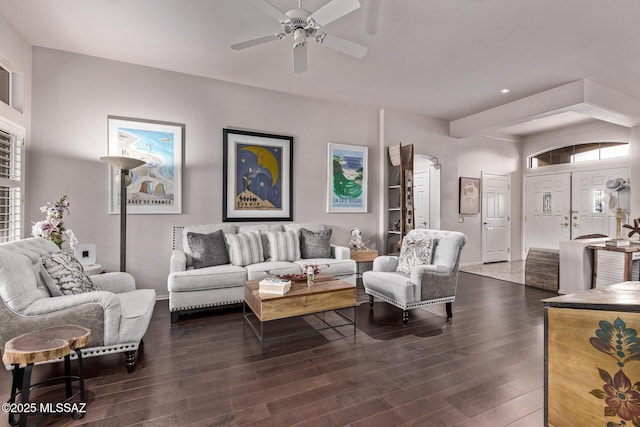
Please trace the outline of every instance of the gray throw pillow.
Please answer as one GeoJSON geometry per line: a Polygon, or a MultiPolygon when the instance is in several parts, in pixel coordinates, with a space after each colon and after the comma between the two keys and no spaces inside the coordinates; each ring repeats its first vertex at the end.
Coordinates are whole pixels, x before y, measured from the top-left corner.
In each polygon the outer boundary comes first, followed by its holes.
{"type": "Polygon", "coordinates": [[[412,268],[419,265],[427,265],[432,263],[433,250],[436,242],[434,240],[426,239],[417,239],[411,236],[405,236],[402,243],[401,251],[396,272],[410,274],[412,268]]]}
{"type": "Polygon", "coordinates": [[[331,258],[331,249],[330,242],[332,233],[332,229],[330,228],[317,232],[313,232],[301,227],[300,232],[300,244],[301,258],[305,259],[318,258],[331,258]]]}
{"type": "Polygon", "coordinates": [[[52,296],[59,296],[68,295],[101,290],[85,273],[81,263],[72,253],[65,251],[61,251],[41,257],[41,261],[42,265],[41,269],[44,280],[52,296]]]}
{"type": "Polygon", "coordinates": [[[219,265],[230,264],[229,256],[225,241],[223,230],[219,230],[211,233],[204,234],[189,232],[187,234],[188,243],[192,254],[193,267],[196,269],[219,265]]]}

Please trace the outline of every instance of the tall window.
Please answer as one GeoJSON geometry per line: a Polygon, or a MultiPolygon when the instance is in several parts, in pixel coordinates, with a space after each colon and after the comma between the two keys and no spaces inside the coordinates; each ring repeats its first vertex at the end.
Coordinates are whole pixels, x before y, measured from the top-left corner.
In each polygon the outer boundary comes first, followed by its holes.
{"type": "Polygon", "coordinates": [[[627,142],[592,142],[590,143],[572,145],[551,150],[534,155],[529,158],[529,168],[536,168],[551,165],[571,163],[575,163],[621,157],[625,157],[629,155],[629,147],[627,142]]]}
{"type": "Polygon", "coordinates": [[[19,240],[22,234],[22,182],[23,139],[17,136],[0,129],[0,242],[5,242],[19,240]]]}

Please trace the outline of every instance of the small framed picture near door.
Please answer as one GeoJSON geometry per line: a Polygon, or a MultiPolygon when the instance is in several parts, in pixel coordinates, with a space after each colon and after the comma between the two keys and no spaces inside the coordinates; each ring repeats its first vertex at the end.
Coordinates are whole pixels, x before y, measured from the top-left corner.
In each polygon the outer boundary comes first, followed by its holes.
{"type": "Polygon", "coordinates": [[[459,213],[462,215],[470,215],[479,214],[480,190],[480,179],[476,178],[460,177],[459,184],[459,213]]]}

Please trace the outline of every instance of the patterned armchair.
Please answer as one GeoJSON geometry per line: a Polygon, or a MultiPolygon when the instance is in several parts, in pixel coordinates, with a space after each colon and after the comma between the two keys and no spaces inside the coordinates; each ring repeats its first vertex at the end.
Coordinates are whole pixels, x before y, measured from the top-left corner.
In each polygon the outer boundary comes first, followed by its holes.
{"type": "Polygon", "coordinates": [[[374,296],[403,310],[402,317],[403,324],[407,324],[410,310],[418,307],[446,303],[447,319],[452,318],[452,304],[455,300],[460,252],[466,241],[466,236],[459,232],[438,230],[419,229],[410,231],[404,238],[400,257],[392,256],[380,256],[374,260],[372,271],[364,272],[363,283],[373,309],[374,296]]]}

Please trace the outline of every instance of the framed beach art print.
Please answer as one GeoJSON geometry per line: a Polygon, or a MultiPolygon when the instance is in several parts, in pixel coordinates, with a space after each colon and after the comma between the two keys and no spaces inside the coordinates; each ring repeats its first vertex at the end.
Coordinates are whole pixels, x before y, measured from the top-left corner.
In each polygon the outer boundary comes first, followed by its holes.
{"type": "Polygon", "coordinates": [[[367,209],[368,147],[328,143],[327,174],[328,178],[327,191],[327,213],[366,213],[367,209]]]}
{"type": "Polygon", "coordinates": [[[223,221],[293,221],[293,186],[292,179],[293,157],[293,137],[256,132],[227,129],[223,129],[223,221]]]}
{"type": "MultiPolygon", "coordinates": [[[[112,116],[108,116],[108,152],[110,156],[125,156],[143,160],[145,164],[130,171],[131,182],[127,187],[127,214],[180,214],[182,210],[182,170],[185,124],[112,116]]],[[[120,213],[120,203],[119,186],[115,181],[119,171],[110,166],[109,177],[109,213],[114,214],[120,213]]]]}

